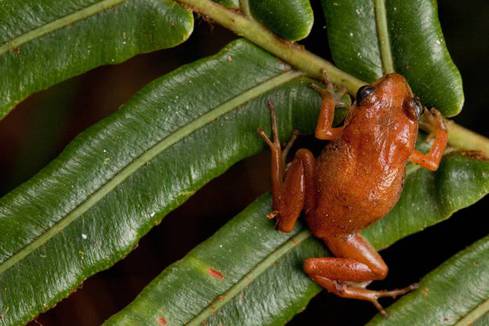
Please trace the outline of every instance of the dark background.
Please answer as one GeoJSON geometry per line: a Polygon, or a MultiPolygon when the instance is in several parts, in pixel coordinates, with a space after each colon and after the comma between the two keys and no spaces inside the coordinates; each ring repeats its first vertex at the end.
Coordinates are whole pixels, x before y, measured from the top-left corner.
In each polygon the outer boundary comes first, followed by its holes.
{"type": "MultiPolygon", "coordinates": [[[[0,123],[0,195],[4,194],[33,175],[59,154],[67,143],[81,131],[116,110],[138,90],[150,81],[184,64],[216,52],[236,36],[221,28],[197,18],[195,30],[189,41],[176,48],[138,56],[120,65],[101,67],[30,97],[0,123]]],[[[85,282],[81,288],[50,311],[38,317],[32,324],[55,325],[97,325],[130,302],[149,281],[156,276],[168,265],[184,256],[189,250],[208,237],[261,193],[268,191],[268,154],[264,153],[239,163],[222,176],[214,180],[197,193],[186,203],[165,218],[163,222],[142,239],[137,249],[110,269],[96,275],[85,282]]],[[[466,102],[463,112],[454,119],[459,123],[488,137],[489,131],[486,112],[489,108],[489,92],[487,78],[489,59],[489,3],[484,0],[465,2],[444,0],[439,2],[439,12],[448,47],[463,76],[466,102]]],[[[489,229],[487,219],[489,207],[489,199],[485,198],[476,204],[455,214],[451,219],[401,241],[381,253],[390,267],[388,280],[374,283],[377,288],[401,287],[416,281],[451,256],[487,234],[489,229]]],[[[289,324],[296,325],[315,324],[322,325],[361,325],[368,321],[377,311],[368,303],[342,299],[323,293],[312,300],[305,312],[296,316],[289,324]]],[[[316,12],[314,31],[304,43],[308,49],[326,58],[330,58],[321,12],[317,1],[312,1],[316,12]]]]}

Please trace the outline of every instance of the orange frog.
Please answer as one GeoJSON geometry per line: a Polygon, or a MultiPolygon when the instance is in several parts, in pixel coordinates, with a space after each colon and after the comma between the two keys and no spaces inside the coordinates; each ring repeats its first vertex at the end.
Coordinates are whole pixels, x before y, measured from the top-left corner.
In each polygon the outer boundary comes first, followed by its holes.
{"type": "Polygon", "coordinates": [[[405,78],[398,74],[389,74],[372,84],[361,87],[342,127],[336,128],[332,126],[335,104],[331,91],[332,85],[328,83],[327,89],[320,89],[322,104],[315,132],[316,138],[329,141],[317,159],[308,149],[299,149],[289,167],[285,170],[285,156],[295,137],[289,143],[283,152],[277,134],[277,125],[273,104],[269,102],[272,124],[273,140],[269,139],[263,130],[259,128],[259,134],[270,147],[272,158],[271,162],[273,210],[268,217],[277,219],[278,230],[289,233],[293,228],[300,213],[304,210],[307,223],[313,235],[321,239],[336,257],[310,258],[304,261],[304,271],[319,285],[338,296],[370,301],[384,314],[386,313],[378,302],[379,297],[395,297],[414,289],[416,285],[392,291],[376,291],[365,288],[371,281],[385,279],[389,269],[379,254],[360,233],[362,229],[385,216],[397,202],[403,187],[407,162],[411,161],[431,170],[436,170],[439,164],[447,142],[447,134],[441,114],[435,109],[425,112],[426,118],[433,128],[434,141],[430,150],[426,154],[416,150],[415,146],[418,130],[418,120],[424,109],[418,98],[414,96],[405,78]]]}

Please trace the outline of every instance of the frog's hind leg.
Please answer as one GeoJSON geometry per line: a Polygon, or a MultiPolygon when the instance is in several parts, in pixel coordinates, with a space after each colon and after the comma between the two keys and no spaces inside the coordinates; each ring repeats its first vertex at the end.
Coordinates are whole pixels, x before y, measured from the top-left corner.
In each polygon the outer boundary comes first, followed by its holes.
{"type": "Polygon", "coordinates": [[[279,196],[279,201],[273,205],[278,215],[278,230],[285,232],[291,232],[302,210],[308,211],[313,208],[315,204],[313,191],[314,187],[314,177],[313,175],[315,159],[312,153],[306,149],[299,149],[296,153],[294,158],[285,174],[285,178],[281,185],[279,196]]]}
{"type": "Polygon", "coordinates": [[[310,210],[314,205],[314,167],[315,159],[313,155],[309,150],[303,149],[298,150],[293,160],[285,172],[285,157],[293,142],[297,136],[295,132],[291,140],[283,152],[279,140],[275,109],[270,101],[269,106],[271,115],[273,140],[268,137],[262,128],[258,130],[259,134],[269,146],[271,151],[271,167],[272,185],[273,211],[269,214],[269,218],[277,218],[278,230],[285,232],[290,232],[293,228],[300,214],[303,209],[310,210]]]}
{"type": "Polygon", "coordinates": [[[384,279],[388,273],[388,269],[382,258],[368,242],[359,233],[347,236],[331,237],[324,240],[328,247],[337,257],[311,258],[305,260],[304,265],[305,272],[317,283],[330,292],[340,297],[371,301],[384,316],[386,312],[377,300],[382,297],[390,297],[394,298],[404,294],[416,288],[416,284],[410,286],[403,289],[399,289],[388,291],[378,291],[366,289],[360,282],[365,282],[384,279]]]}

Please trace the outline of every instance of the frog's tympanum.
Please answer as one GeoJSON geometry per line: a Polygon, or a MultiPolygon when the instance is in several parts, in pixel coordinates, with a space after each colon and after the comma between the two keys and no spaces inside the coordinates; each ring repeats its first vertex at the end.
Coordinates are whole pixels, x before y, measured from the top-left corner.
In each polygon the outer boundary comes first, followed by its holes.
{"type": "Polygon", "coordinates": [[[386,313],[378,302],[379,297],[395,297],[412,290],[415,286],[389,291],[376,291],[365,288],[371,281],[385,279],[389,269],[379,254],[360,233],[362,229],[385,216],[398,201],[403,185],[407,162],[410,161],[431,170],[436,170],[439,164],[447,142],[447,134],[441,114],[435,109],[424,112],[425,120],[431,124],[433,141],[431,148],[426,154],[415,149],[418,127],[418,120],[423,112],[423,106],[414,95],[404,77],[398,74],[389,74],[372,84],[360,88],[342,127],[336,128],[332,126],[335,105],[332,93],[327,89],[321,90],[322,104],[315,132],[316,138],[329,141],[316,159],[308,149],[298,149],[292,162],[285,169],[285,156],[290,144],[282,151],[277,133],[277,126],[273,104],[269,102],[272,120],[273,140],[269,139],[262,129],[258,132],[270,148],[272,156],[271,166],[272,180],[273,209],[268,218],[276,218],[278,229],[284,232],[291,232],[302,210],[312,234],[323,241],[335,257],[309,258],[304,261],[304,271],[319,285],[338,296],[370,301],[384,314],[386,313]]]}

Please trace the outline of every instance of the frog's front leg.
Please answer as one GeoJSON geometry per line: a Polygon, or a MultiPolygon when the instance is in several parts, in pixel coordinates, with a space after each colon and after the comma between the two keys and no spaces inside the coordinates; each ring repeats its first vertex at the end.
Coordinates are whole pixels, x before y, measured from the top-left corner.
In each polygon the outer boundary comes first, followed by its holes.
{"type": "Polygon", "coordinates": [[[433,109],[430,111],[425,110],[426,120],[433,130],[430,136],[434,136],[434,140],[432,145],[430,149],[426,154],[416,150],[411,154],[410,160],[414,163],[418,164],[428,169],[433,171],[437,170],[447,144],[448,134],[442,117],[439,111],[433,109]]]}
{"type": "MultiPolygon", "coordinates": [[[[335,107],[335,99],[333,94],[334,88],[333,84],[327,80],[326,76],[324,76],[324,81],[326,85],[326,88],[322,88],[315,84],[310,85],[317,91],[321,94],[322,100],[320,111],[317,122],[315,130],[315,137],[321,140],[335,140],[341,137],[343,131],[343,127],[333,127],[335,107]]],[[[341,97],[344,94],[340,94],[341,97]]]]}
{"type": "Polygon", "coordinates": [[[285,232],[291,232],[303,208],[307,211],[313,208],[315,204],[314,199],[314,171],[315,159],[312,153],[306,149],[301,149],[297,151],[293,160],[285,172],[285,157],[293,142],[297,134],[293,135],[291,139],[283,152],[279,141],[276,114],[272,101],[267,104],[270,110],[272,126],[273,140],[270,140],[262,128],[258,129],[259,134],[269,146],[271,151],[271,164],[272,186],[273,211],[269,214],[269,218],[277,218],[279,230],[285,232]]]}
{"type": "Polygon", "coordinates": [[[358,299],[372,302],[382,314],[386,315],[383,307],[379,304],[378,299],[382,297],[397,297],[414,289],[418,286],[415,284],[403,289],[399,289],[388,291],[380,291],[370,290],[355,282],[366,282],[384,279],[388,272],[388,268],[381,257],[373,247],[359,233],[348,235],[336,235],[324,238],[323,240],[336,257],[310,258],[305,260],[304,265],[305,272],[318,284],[332,293],[340,297],[358,299]]]}

